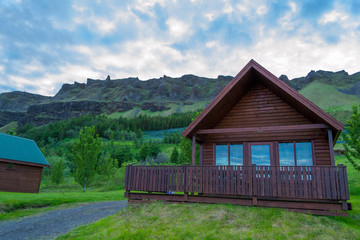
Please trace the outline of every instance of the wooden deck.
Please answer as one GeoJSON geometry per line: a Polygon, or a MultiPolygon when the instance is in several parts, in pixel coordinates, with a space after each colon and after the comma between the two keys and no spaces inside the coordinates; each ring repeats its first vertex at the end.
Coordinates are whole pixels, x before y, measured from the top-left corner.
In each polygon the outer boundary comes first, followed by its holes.
{"type": "MultiPolygon", "coordinates": [[[[351,205],[347,203],[349,196],[346,167],[341,165],[335,166],[258,166],[254,165],[250,166],[138,166],[128,165],[126,171],[125,184],[126,196],[131,203],[146,200],[157,200],[181,202],[233,203],[243,205],[252,205],[268,207],[280,207],[302,211],[310,211],[321,214],[325,211],[342,211],[351,210],[351,205]]],[[[347,215],[343,212],[332,212],[331,215],[347,215]]]]}

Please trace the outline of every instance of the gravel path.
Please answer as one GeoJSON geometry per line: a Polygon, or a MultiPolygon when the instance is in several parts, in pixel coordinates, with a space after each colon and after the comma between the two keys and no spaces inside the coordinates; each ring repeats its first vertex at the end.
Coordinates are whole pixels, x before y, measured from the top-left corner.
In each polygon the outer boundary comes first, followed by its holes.
{"type": "Polygon", "coordinates": [[[89,203],[74,207],[49,211],[44,213],[26,217],[19,220],[0,222],[0,240],[35,239],[51,239],[56,237],[56,236],[64,234],[77,226],[89,224],[105,217],[116,213],[127,206],[127,201],[112,201],[110,202],[105,202],[89,203]]]}

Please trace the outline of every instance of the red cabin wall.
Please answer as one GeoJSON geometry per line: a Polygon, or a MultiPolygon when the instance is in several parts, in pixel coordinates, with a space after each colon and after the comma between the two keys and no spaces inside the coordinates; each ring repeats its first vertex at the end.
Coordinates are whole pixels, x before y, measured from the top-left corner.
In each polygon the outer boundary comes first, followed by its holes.
{"type": "Polygon", "coordinates": [[[9,168],[9,162],[0,162],[0,191],[17,192],[34,193],[38,193],[39,191],[43,167],[32,166],[12,163],[12,168],[9,168]]]}

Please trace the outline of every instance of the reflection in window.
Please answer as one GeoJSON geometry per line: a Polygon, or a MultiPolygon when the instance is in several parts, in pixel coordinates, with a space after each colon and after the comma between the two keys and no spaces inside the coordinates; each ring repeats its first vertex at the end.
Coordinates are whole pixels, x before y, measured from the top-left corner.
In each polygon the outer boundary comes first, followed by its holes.
{"type": "Polygon", "coordinates": [[[243,165],[243,145],[241,144],[237,144],[239,145],[230,145],[230,165],[243,165]]]}
{"type": "Polygon", "coordinates": [[[301,143],[296,143],[296,155],[297,165],[300,166],[312,166],[313,164],[312,157],[312,153],[311,142],[299,142],[301,143]]]}
{"type": "Polygon", "coordinates": [[[251,163],[253,164],[260,165],[264,165],[269,166],[270,164],[270,145],[251,145],[251,163]]]}
{"type": "Polygon", "coordinates": [[[279,156],[280,166],[293,166],[295,165],[294,148],[294,144],[292,143],[279,143],[279,156]]]}
{"type": "Polygon", "coordinates": [[[216,145],[216,165],[228,165],[228,145],[216,145]]]}

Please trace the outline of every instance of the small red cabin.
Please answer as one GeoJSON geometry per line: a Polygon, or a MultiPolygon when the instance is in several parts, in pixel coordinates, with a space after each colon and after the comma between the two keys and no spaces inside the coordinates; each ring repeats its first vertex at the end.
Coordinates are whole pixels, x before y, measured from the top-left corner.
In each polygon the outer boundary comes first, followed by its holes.
{"type": "Polygon", "coordinates": [[[0,133],[0,191],[16,192],[37,193],[39,192],[43,167],[49,167],[49,164],[34,141],[32,140],[0,133]]]}
{"type": "Polygon", "coordinates": [[[335,166],[333,148],[340,133],[343,128],[342,124],[264,68],[252,59],[184,131],[182,136],[192,140],[192,166],[128,166],[125,181],[126,197],[133,202],[149,199],[186,202],[229,203],[270,207],[281,207],[297,211],[305,211],[319,214],[346,215],[346,213],[338,211],[351,209],[351,204],[346,203],[349,198],[346,167],[341,165],[335,166]],[[196,144],[200,145],[200,164],[195,166],[196,144]],[[146,193],[131,193],[134,191],[146,191],[146,193]]]}

